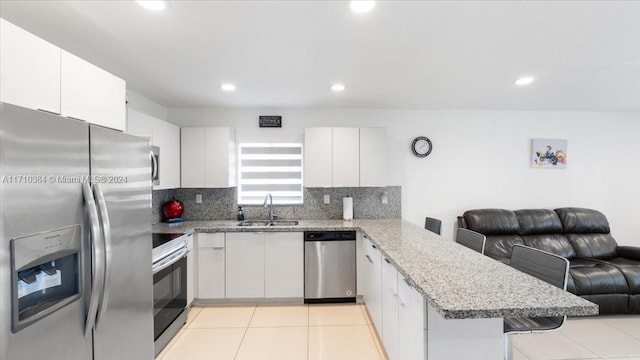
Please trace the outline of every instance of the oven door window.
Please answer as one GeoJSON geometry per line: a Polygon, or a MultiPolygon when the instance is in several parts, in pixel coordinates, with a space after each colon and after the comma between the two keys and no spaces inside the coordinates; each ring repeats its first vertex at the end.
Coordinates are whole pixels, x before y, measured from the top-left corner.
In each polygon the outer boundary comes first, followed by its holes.
{"type": "Polygon", "coordinates": [[[178,316],[186,308],[186,257],[184,257],[171,266],[159,272],[154,275],[154,338],[157,339],[162,333],[178,316]]]}

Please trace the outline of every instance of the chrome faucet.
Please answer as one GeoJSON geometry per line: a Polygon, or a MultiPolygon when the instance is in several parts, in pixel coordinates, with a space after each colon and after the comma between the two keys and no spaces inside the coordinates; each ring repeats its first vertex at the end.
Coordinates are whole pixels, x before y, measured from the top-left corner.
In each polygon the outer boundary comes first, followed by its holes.
{"type": "Polygon", "coordinates": [[[272,195],[270,194],[266,194],[263,206],[266,208],[267,206],[269,209],[269,221],[274,221],[274,219],[273,202],[272,195]]]}

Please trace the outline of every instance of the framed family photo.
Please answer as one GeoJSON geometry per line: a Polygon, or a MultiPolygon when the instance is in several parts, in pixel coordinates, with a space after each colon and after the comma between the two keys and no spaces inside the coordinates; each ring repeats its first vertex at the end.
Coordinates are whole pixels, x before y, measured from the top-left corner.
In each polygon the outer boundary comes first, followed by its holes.
{"type": "Polygon", "coordinates": [[[531,154],[531,166],[538,168],[566,168],[567,164],[567,140],[563,139],[532,139],[531,154]]]}

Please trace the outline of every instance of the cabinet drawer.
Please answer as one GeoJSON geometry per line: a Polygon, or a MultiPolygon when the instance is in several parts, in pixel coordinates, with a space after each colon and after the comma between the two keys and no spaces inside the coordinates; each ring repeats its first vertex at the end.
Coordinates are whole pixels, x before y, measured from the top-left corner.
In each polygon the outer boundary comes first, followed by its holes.
{"type": "Polygon", "coordinates": [[[199,233],[198,236],[198,248],[225,248],[225,238],[224,233],[199,233]]]}

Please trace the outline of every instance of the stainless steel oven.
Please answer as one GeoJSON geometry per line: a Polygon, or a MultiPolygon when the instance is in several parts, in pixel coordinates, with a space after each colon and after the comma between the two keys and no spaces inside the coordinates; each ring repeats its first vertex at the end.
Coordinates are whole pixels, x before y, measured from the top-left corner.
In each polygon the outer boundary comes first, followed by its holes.
{"type": "Polygon", "coordinates": [[[153,284],[154,320],[154,348],[156,356],[162,350],[183,325],[186,321],[187,315],[186,311],[187,301],[187,244],[192,233],[184,234],[153,234],[153,284]]]}

